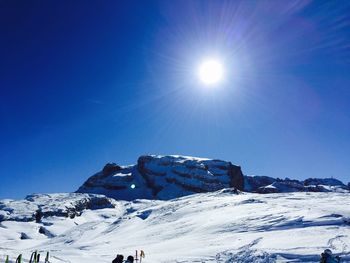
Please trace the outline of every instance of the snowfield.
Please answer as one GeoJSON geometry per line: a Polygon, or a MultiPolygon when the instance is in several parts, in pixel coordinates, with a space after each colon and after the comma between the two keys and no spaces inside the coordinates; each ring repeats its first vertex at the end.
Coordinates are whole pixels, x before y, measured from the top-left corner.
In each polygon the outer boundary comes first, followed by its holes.
{"type": "MultiPolygon", "coordinates": [[[[48,214],[37,223],[35,219],[29,222],[19,221],[11,217],[11,213],[19,218],[28,217],[42,202],[46,210],[56,207],[64,211],[65,204],[82,203],[78,200],[87,200],[87,194],[56,194],[49,204],[44,197],[36,196],[31,202],[4,200],[0,202],[0,209],[3,214],[7,211],[7,215],[0,224],[0,262],[4,262],[7,254],[12,261],[21,252],[24,256],[24,262],[28,262],[31,252],[35,250],[51,252],[51,262],[96,263],[111,262],[118,252],[125,255],[134,254],[136,250],[143,249],[146,254],[145,263],[176,262],[221,262],[225,263],[234,262],[242,263],[247,262],[263,263],[274,262],[318,262],[320,253],[327,248],[342,256],[344,262],[350,262],[350,216],[349,193],[306,193],[302,192],[270,194],[237,193],[229,188],[217,192],[196,194],[167,201],[151,200],[113,201],[111,209],[103,202],[103,210],[96,207],[84,210],[73,216],[60,216],[48,214]]],[[[88,196],[93,199],[93,195],[88,196]]]]}

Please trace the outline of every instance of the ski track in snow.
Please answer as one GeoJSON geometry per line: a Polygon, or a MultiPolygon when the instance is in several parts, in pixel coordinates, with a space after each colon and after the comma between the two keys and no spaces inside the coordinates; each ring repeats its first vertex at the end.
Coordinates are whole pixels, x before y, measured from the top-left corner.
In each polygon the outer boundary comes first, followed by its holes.
{"type": "MultiPolygon", "coordinates": [[[[143,249],[147,254],[143,262],[162,263],[208,262],[227,263],[235,262],[240,263],[311,262],[319,262],[320,253],[327,248],[332,249],[334,253],[342,256],[344,262],[350,262],[350,219],[349,193],[291,193],[262,195],[245,193],[237,195],[223,191],[218,192],[192,195],[167,201],[145,200],[137,200],[130,202],[118,202],[117,208],[110,208],[84,211],[81,216],[73,218],[55,217],[44,218],[43,223],[6,221],[0,222],[0,262],[5,260],[5,255],[10,255],[12,261],[21,252],[24,257],[24,262],[28,261],[32,251],[50,251],[52,262],[90,263],[95,262],[111,262],[118,252],[125,255],[134,254],[135,250],[143,249]],[[41,226],[50,234],[38,233],[41,226]],[[21,233],[25,234],[29,239],[20,240],[21,233]]],[[[22,207],[25,214],[31,214],[22,207]]]]}

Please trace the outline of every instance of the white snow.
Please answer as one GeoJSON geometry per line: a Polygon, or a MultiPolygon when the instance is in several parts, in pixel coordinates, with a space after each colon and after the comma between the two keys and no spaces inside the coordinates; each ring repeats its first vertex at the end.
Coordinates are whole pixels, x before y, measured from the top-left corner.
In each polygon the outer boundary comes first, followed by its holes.
{"type": "MultiPolygon", "coordinates": [[[[318,262],[320,253],[328,247],[344,258],[343,262],[350,262],[350,219],[349,193],[300,193],[268,194],[264,195],[247,193],[237,195],[226,189],[217,192],[192,195],[167,201],[143,200],[115,202],[115,208],[84,210],[81,216],[73,218],[51,216],[43,219],[41,223],[29,222],[4,221],[0,223],[0,262],[4,261],[7,254],[13,260],[21,252],[27,262],[32,251],[51,251],[51,262],[96,263],[111,262],[118,252],[125,255],[134,254],[136,250],[144,249],[146,256],[143,262],[161,263],[180,262],[254,262],[258,263],[277,262],[318,262]],[[50,235],[38,233],[40,227],[44,228],[50,235]],[[20,240],[22,232],[31,239],[20,240]]],[[[63,194],[53,197],[46,207],[64,206],[59,196],[67,199],[78,198],[81,194],[68,197],[63,194]]],[[[16,201],[15,206],[25,215],[30,214],[32,207],[23,201],[16,201]],[[20,207],[19,202],[24,202],[20,207]]],[[[48,204],[48,199],[37,198],[36,202],[48,204]]],[[[8,207],[12,207],[10,202],[6,200],[8,207]]]]}

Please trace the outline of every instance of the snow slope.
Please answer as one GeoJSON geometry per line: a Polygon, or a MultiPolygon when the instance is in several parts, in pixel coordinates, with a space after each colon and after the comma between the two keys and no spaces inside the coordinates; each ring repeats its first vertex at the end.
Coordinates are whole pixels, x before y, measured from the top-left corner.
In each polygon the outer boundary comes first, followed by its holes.
{"type": "Polygon", "coordinates": [[[10,221],[19,221],[26,222],[35,220],[39,221],[44,217],[54,216],[61,217],[69,217],[73,218],[80,215],[83,210],[88,209],[95,210],[93,209],[111,208],[115,208],[115,201],[102,195],[67,193],[62,194],[35,194],[27,196],[24,200],[17,201],[8,199],[0,200],[0,222],[5,220],[10,221]]]}
{"type": "MultiPolygon", "coordinates": [[[[33,250],[52,252],[51,262],[96,263],[111,262],[117,253],[133,254],[136,249],[143,249],[146,254],[145,263],[176,262],[236,262],[240,263],[249,262],[263,263],[274,262],[318,262],[320,253],[327,247],[343,256],[345,262],[350,262],[350,219],[349,193],[280,193],[268,194],[238,193],[230,188],[215,192],[195,194],[180,198],[166,201],[150,200],[120,201],[113,203],[114,208],[94,209],[96,210],[85,209],[77,217],[48,216],[42,218],[40,223],[32,222],[2,221],[0,225],[0,263],[8,253],[12,258],[23,252],[26,261],[33,250]],[[40,227],[46,230],[39,233],[40,227]],[[21,239],[24,233],[27,239],[21,239]]],[[[12,208],[20,213],[31,214],[33,206],[19,206],[20,200],[13,207],[10,201],[6,200],[7,211],[12,208]]],[[[66,197],[72,205],[72,199],[81,199],[80,194],[66,197]]],[[[54,207],[59,200],[53,198],[49,206],[54,207]]],[[[36,198],[34,207],[42,202],[43,198],[36,198]]]]}

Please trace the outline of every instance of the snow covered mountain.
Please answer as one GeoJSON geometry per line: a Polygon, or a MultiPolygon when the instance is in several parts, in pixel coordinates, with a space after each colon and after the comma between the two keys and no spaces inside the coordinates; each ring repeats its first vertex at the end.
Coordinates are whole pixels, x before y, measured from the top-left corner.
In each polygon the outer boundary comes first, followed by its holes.
{"type": "Polygon", "coordinates": [[[24,200],[9,200],[11,199],[0,200],[0,221],[15,221],[24,222],[35,221],[40,222],[42,218],[54,216],[57,217],[66,217],[73,218],[80,215],[84,210],[89,209],[93,210],[107,208],[115,208],[115,201],[102,195],[68,193],[66,194],[35,194],[27,196],[24,200]]]}
{"type": "Polygon", "coordinates": [[[8,254],[12,261],[21,252],[26,262],[33,251],[37,250],[42,253],[50,251],[52,263],[59,262],[85,263],[94,262],[111,262],[117,253],[134,254],[135,250],[143,249],[146,253],[146,258],[143,262],[162,263],[209,262],[228,263],[319,262],[319,254],[328,247],[343,257],[345,263],[350,261],[350,224],[349,187],[336,179],[309,179],[302,181],[287,179],[279,179],[263,176],[244,176],[240,167],[226,161],[180,156],[140,156],[136,165],[124,166],[109,163],[99,172],[88,179],[76,193],[44,194],[32,194],[21,200],[0,199],[0,263],[8,254]]]}
{"type": "Polygon", "coordinates": [[[310,178],[302,181],[290,179],[289,178],[283,179],[275,178],[264,176],[245,176],[245,191],[251,192],[262,193],[275,193],[298,192],[349,192],[350,188],[349,186],[336,179],[332,178],[310,178]]]}
{"type": "Polygon", "coordinates": [[[349,193],[294,193],[268,194],[244,193],[226,189],[216,192],[195,194],[171,200],[108,201],[103,198],[101,209],[97,209],[100,203],[93,205],[94,210],[84,209],[75,217],[56,212],[69,210],[78,204],[96,198],[92,195],[74,194],[38,195],[19,201],[1,201],[1,207],[10,213],[0,224],[0,263],[8,254],[13,261],[19,253],[23,254],[24,262],[28,262],[31,252],[37,250],[42,254],[50,250],[52,263],[67,262],[76,263],[111,262],[118,252],[125,255],[134,254],[136,250],[143,249],[147,255],[143,262],[162,263],[182,262],[255,263],[292,262],[318,262],[320,253],[327,248],[331,248],[333,252],[342,256],[344,262],[350,262],[350,219],[349,193]],[[38,206],[48,211],[57,211],[54,213],[47,213],[38,221],[31,217],[29,222],[23,222],[23,218],[35,213],[38,206]]]}
{"type": "Polygon", "coordinates": [[[91,177],[79,188],[77,192],[84,193],[94,193],[101,194],[118,199],[126,200],[143,199],[154,199],[167,200],[178,197],[196,193],[216,191],[225,188],[235,187],[235,189],[244,190],[244,178],[240,167],[234,165],[230,162],[200,158],[180,156],[161,156],[150,155],[139,157],[136,165],[128,166],[119,166],[115,164],[108,164],[99,172],[91,177]]]}
{"type": "Polygon", "coordinates": [[[124,200],[145,199],[155,199],[166,200],[196,193],[209,192],[216,191],[225,188],[234,187],[239,190],[258,193],[308,192],[348,191],[350,187],[335,179],[309,179],[302,181],[287,179],[279,179],[263,176],[244,176],[240,167],[226,161],[183,156],[170,156],[148,155],[139,157],[136,165],[126,166],[121,166],[114,164],[107,164],[102,170],[91,177],[79,188],[77,192],[101,194],[118,199],[124,200]]]}

